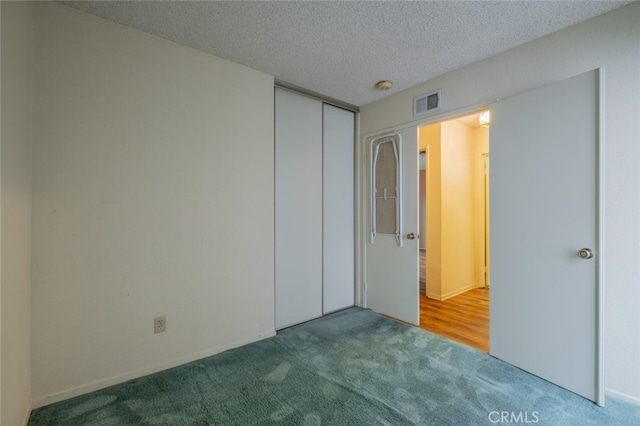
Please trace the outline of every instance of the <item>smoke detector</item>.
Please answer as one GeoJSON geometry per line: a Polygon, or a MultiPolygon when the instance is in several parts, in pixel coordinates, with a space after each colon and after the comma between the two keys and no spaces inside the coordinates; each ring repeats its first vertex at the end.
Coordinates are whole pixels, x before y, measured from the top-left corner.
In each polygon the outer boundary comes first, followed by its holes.
{"type": "Polygon", "coordinates": [[[393,83],[391,81],[387,80],[382,80],[378,82],[377,82],[374,87],[377,89],[375,90],[384,91],[391,89],[393,83]]]}

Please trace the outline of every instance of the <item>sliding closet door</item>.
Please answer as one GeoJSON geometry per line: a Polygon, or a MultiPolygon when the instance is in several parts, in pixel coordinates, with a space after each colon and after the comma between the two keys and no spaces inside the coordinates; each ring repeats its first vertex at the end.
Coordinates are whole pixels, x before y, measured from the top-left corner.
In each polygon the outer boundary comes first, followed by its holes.
{"type": "Polygon", "coordinates": [[[282,89],[276,89],[275,154],[275,293],[276,330],[322,316],[322,210],[322,102],[282,89]]]}
{"type": "Polygon", "coordinates": [[[325,104],[323,124],[324,133],[323,156],[323,265],[324,276],[323,299],[323,313],[328,313],[354,305],[354,113],[346,110],[325,104]]]}

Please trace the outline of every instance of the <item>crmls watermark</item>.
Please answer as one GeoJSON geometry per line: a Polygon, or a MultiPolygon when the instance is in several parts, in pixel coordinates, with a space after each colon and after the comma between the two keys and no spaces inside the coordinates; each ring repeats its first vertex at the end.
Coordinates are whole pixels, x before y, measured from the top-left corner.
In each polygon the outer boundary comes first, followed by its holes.
{"type": "Polygon", "coordinates": [[[495,424],[499,423],[508,424],[535,424],[539,422],[539,412],[537,411],[527,412],[529,411],[521,411],[517,412],[513,411],[492,411],[488,414],[488,418],[490,422],[495,424]]]}

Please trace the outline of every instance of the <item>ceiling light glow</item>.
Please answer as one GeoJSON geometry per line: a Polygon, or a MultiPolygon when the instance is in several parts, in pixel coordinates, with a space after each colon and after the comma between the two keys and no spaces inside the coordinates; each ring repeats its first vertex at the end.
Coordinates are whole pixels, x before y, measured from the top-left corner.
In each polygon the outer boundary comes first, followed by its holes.
{"type": "Polygon", "coordinates": [[[489,127],[490,123],[490,111],[488,110],[479,115],[479,125],[482,127],[489,127]]]}

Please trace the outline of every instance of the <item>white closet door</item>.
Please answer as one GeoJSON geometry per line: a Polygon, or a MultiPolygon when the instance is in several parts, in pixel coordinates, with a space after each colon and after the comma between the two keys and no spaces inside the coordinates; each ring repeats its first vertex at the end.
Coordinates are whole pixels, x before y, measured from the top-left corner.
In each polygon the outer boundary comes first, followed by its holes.
{"type": "Polygon", "coordinates": [[[324,222],[323,233],[323,313],[328,313],[354,305],[354,113],[330,105],[324,104],[323,180],[324,188],[323,205],[324,222]]]}
{"type": "Polygon", "coordinates": [[[276,89],[275,153],[275,264],[276,330],[321,316],[322,312],[322,130],[322,102],[281,89],[276,89]]]}

